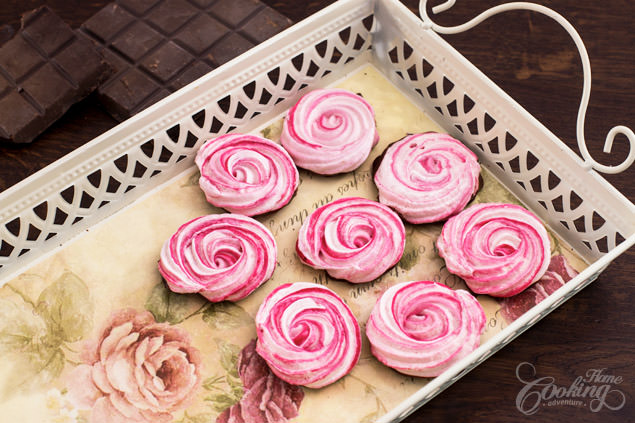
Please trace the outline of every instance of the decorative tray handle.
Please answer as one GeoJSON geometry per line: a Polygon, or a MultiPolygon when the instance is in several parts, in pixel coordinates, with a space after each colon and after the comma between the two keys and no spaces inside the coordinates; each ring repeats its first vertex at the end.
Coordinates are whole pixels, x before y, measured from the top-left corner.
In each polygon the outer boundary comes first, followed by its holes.
{"type": "MultiPolygon", "coordinates": [[[[584,133],[585,120],[591,89],[591,67],[587,51],[580,36],[573,26],[561,15],[553,10],[538,4],[526,2],[512,2],[493,7],[478,15],[467,22],[458,26],[448,27],[441,26],[433,22],[428,15],[426,7],[427,0],[421,0],[419,4],[419,12],[422,19],[424,29],[430,29],[441,34],[455,34],[469,30],[490,17],[503,12],[513,10],[527,10],[537,12],[552,18],[566,30],[572,38],[580,54],[583,70],[583,90],[578,112],[576,130],[578,147],[584,160],[584,164],[587,170],[594,169],[603,173],[619,173],[627,169],[635,160],[635,133],[629,128],[625,126],[615,126],[608,132],[603,150],[606,154],[611,152],[615,137],[619,134],[626,136],[630,144],[630,148],[628,156],[621,164],[614,166],[603,165],[592,158],[587,148],[584,133]]],[[[439,14],[449,9],[455,4],[456,0],[447,0],[446,2],[432,8],[433,14],[439,14]]]]}

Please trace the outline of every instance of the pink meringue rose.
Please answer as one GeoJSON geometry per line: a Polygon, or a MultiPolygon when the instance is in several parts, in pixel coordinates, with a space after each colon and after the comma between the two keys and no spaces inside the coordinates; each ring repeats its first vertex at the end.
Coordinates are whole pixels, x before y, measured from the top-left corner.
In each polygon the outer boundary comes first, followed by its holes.
{"type": "Polygon", "coordinates": [[[317,209],[305,221],[300,229],[296,246],[297,254],[302,262],[316,269],[325,269],[333,278],[342,279],[355,283],[368,282],[380,276],[401,259],[405,246],[405,228],[399,216],[385,205],[363,198],[352,197],[339,199],[317,209]]]}
{"type": "Polygon", "coordinates": [[[546,229],[538,218],[532,213],[520,206],[512,204],[483,203],[472,206],[447,221],[437,241],[438,254],[445,259],[448,271],[464,279],[471,290],[476,293],[487,294],[498,297],[507,297],[517,294],[541,278],[547,269],[550,259],[550,241],[546,229]]]}
{"type": "Polygon", "coordinates": [[[351,92],[340,89],[320,89],[307,93],[289,111],[285,119],[280,140],[283,147],[287,150],[298,166],[320,174],[329,175],[352,171],[361,165],[367,158],[372,148],[379,140],[372,107],[361,97],[351,92]]]}
{"type": "Polygon", "coordinates": [[[290,201],[298,185],[299,177],[297,169],[288,153],[279,145],[267,139],[258,136],[246,134],[227,134],[208,141],[201,147],[196,156],[196,163],[201,173],[199,183],[206,196],[208,202],[215,206],[223,208],[231,212],[252,216],[279,209],[290,201]]]}
{"type": "Polygon", "coordinates": [[[413,281],[400,283],[391,287],[379,298],[372,311],[366,326],[366,333],[371,345],[371,352],[382,363],[404,374],[422,377],[434,377],[439,375],[454,363],[467,355],[480,345],[480,336],[484,330],[486,319],[483,309],[475,298],[465,290],[453,290],[444,285],[429,281],[413,281]]]}
{"type": "Polygon", "coordinates": [[[220,214],[200,217],[184,224],[164,244],[160,254],[159,270],[171,290],[178,293],[200,293],[213,303],[225,300],[237,301],[245,297],[271,277],[276,265],[277,250],[275,241],[270,231],[260,223],[252,218],[235,214],[220,214]]]}
{"type": "Polygon", "coordinates": [[[408,222],[417,224],[440,221],[463,210],[478,190],[480,169],[476,155],[460,142],[446,134],[432,133],[410,135],[393,144],[387,149],[375,174],[374,180],[379,192],[379,201],[393,208],[408,222]]]}
{"type": "Polygon", "coordinates": [[[332,383],[349,373],[358,360],[361,352],[361,337],[359,325],[352,312],[339,296],[329,289],[323,286],[306,282],[281,285],[268,295],[260,307],[255,318],[258,337],[257,352],[268,364],[271,370],[281,379],[291,384],[315,388],[323,387],[332,383]]]}

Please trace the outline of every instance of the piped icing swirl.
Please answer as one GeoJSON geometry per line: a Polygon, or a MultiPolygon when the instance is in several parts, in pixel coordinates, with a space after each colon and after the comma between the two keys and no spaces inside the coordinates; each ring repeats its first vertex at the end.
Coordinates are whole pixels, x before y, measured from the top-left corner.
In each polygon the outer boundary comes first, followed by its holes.
{"type": "Polygon", "coordinates": [[[444,224],[441,234],[436,243],[440,256],[444,258],[448,271],[463,278],[473,292],[500,297],[507,297],[517,294],[541,278],[547,269],[550,261],[550,240],[544,225],[534,214],[520,206],[512,204],[482,203],[470,207],[450,219],[444,224]]]}
{"type": "Polygon", "coordinates": [[[158,266],[161,274],[172,291],[179,293],[199,293],[212,302],[217,302],[225,300],[236,301],[242,299],[271,277],[276,265],[277,250],[275,240],[268,229],[252,218],[235,214],[218,214],[196,218],[182,225],[163,245],[158,266]]]}
{"type": "Polygon", "coordinates": [[[366,326],[366,333],[371,345],[371,352],[382,363],[404,374],[422,377],[434,377],[478,347],[485,326],[486,318],[482,307],[471,294],[463,290],[453,290],[444,285],[429,281],[413,281],[400,283],[391,287],[379,298],[372,311],[366,326]]]}
{"type": "Polygon", "coordinates": [[[305,95],[289,110],[284,122],[280,140],[282,145],[290,154],[297,166],[319,174],[328,175],[352,171],[361,165],[367,158],[372,148],[379,140],[374,117],[374,111],[368,102],[354,93],[340,89],[318,89],[305,95]]]}
{"type": "Polygon", "coordinates": [[[207,141],[199,150],[196,157],[196,163],[201,173],[199,184],[206,196],[208,203],[231,212],[251,216],[258,215],[281,208],[290,201],[298,185],[299,177],[297,169],[288,153],[279,145],[265,138],[248,134],[227,134],[207,141]]]}
{"type": "Polygon", "coordinates": [[[378,277],[400,260],[405,246],[405,229],[402,221],[396,213],[383,204],[362,198],[350,197],[337,200],[317,209],[308,217],[300,228],[296,248],[297,254],[302,262],[316,269],[325,269],[332,278],[342,279],[355,283],[368,282],[378,277]]]}
{"type": "Polygon", "coordinates": [[[417,224],[440,221],[463,210],[478,189],[480,169],[476,155],[459,141],[446,134],[434,133],[422,133],[408,136],[393,144],[387,149],[375,174],[374,180],[379,192],[379,201],[393,208],[408,222],[417,224]]]}
{"type": "Polygon", "coordinates": [[[281,285],[268,295],[258,310],[255,320],[258,337],[257,352],[268,364],[271,370],[281,379],[291,384],[305,386],[311,388],[321,388],[336,381],[348,373],[358,361],[361,350],[361,337],[359,325],[353,313],[338,295],[324,286],[306,282],[298,282],[291,284],[281,285]]]}

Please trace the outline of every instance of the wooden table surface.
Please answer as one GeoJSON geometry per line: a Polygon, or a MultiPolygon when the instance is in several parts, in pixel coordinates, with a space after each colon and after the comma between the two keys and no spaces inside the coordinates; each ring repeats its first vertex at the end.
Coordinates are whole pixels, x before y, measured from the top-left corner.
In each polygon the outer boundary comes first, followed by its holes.
{"type": "MultiPolygon", "coordinates": [[[[633,304],[635,293],[635,251],[631,250],[620,257],[591,285],[509,345],[408,418],[406,422],[523,421],[635,422],[635,314],[633,304]],[[626,403],[620,410],[613,411],[606,408],[592,413],[587,400],[585,407],[546,404],[533,416],[522,415],[516,407],[517,396],[524,385],[516,378],[516,367],[523,362],[531,363],[536,368],[537,377],[553,377],[557,386],[569,387],[578,376],[585,376],[591,369],[604,369],[603,374],[621,376],[622,382],[612,388],[623,392],[626,403]]],[[[575,123],[582,82],[581,66],[574,46],[564,31],[549,19],[526,12],[513,12],[489,20],[467,34],[445,37],[448,41],[538,119],[575,150],[575,123]]],[[[635,128],[635,24],[635,2],[628,0],[542,0],[538,2],[558,11],[571,21],[586,43],[593,69],[593,86],[586,127],[589,150],[596,159],[607,164],[619,163],[628,153],[628,144],[624,138],[614,146],[615,154],[602,154],[604,139],[610,127],[620,124],[635,128]]],[[[0,192],[114,126],[116,122],[101,109],[98,102],[91,96],[75,106],[62,118],[31,144],[22,146],[0,145],[0,192]]],[[[0,7],[0,26],[8,23],[18,27],[20,14],[46,3],[73,27],[77,27],[109,1],[102,0],[2,0],[0,7]]],[[[461,23],[487,8],[503,2],[491,0],[459,0],[452,10],[436,18],[437,23],[448,25],[461,23]]],[[[268,4],[297,22],[333,2],[314,0],[263,0],[268,4]]],[[[631,201],[635,201],[634,167],[623,174],[605,177],[631,201]]],[[[416,12],[418,1],[402,0],[407,6],[416,12]]]]}

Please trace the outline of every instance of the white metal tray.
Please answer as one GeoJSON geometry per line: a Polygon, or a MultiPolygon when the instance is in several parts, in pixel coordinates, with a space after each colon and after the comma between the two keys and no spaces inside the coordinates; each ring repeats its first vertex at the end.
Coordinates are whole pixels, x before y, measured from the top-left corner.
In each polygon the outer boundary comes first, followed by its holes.
{"type": "MultiPolygon", "coordinates": [[[[421,21],[396,0],[341,0],[182,89],[6,191],[0,195],[0,285],[47,256],[81,232],[136,201],[140,197],[193,166],[195,152],[206,139],[238,128],[245,132],[256,129],[291,106],[306,89],[326,86],[363,63],[371,63],[448,132],[463,141],[478,155],[481,163],[591,265],[574,279],[381,418],[381,422],[398,421],[422,405],[595,279],[611,261],[635,243],[635,206],[609,184],[593,168],[606,172],[624,170],[633,157],[617,168],[604,168],[591,159],[578,132],[584,161],[434,32],[445,32],[429,20],[421,21]]],[[[530,9],[545,13],[544,7],[530,9]]],[[[583,97],[582,128],[585,106],[583,97]]]]}

